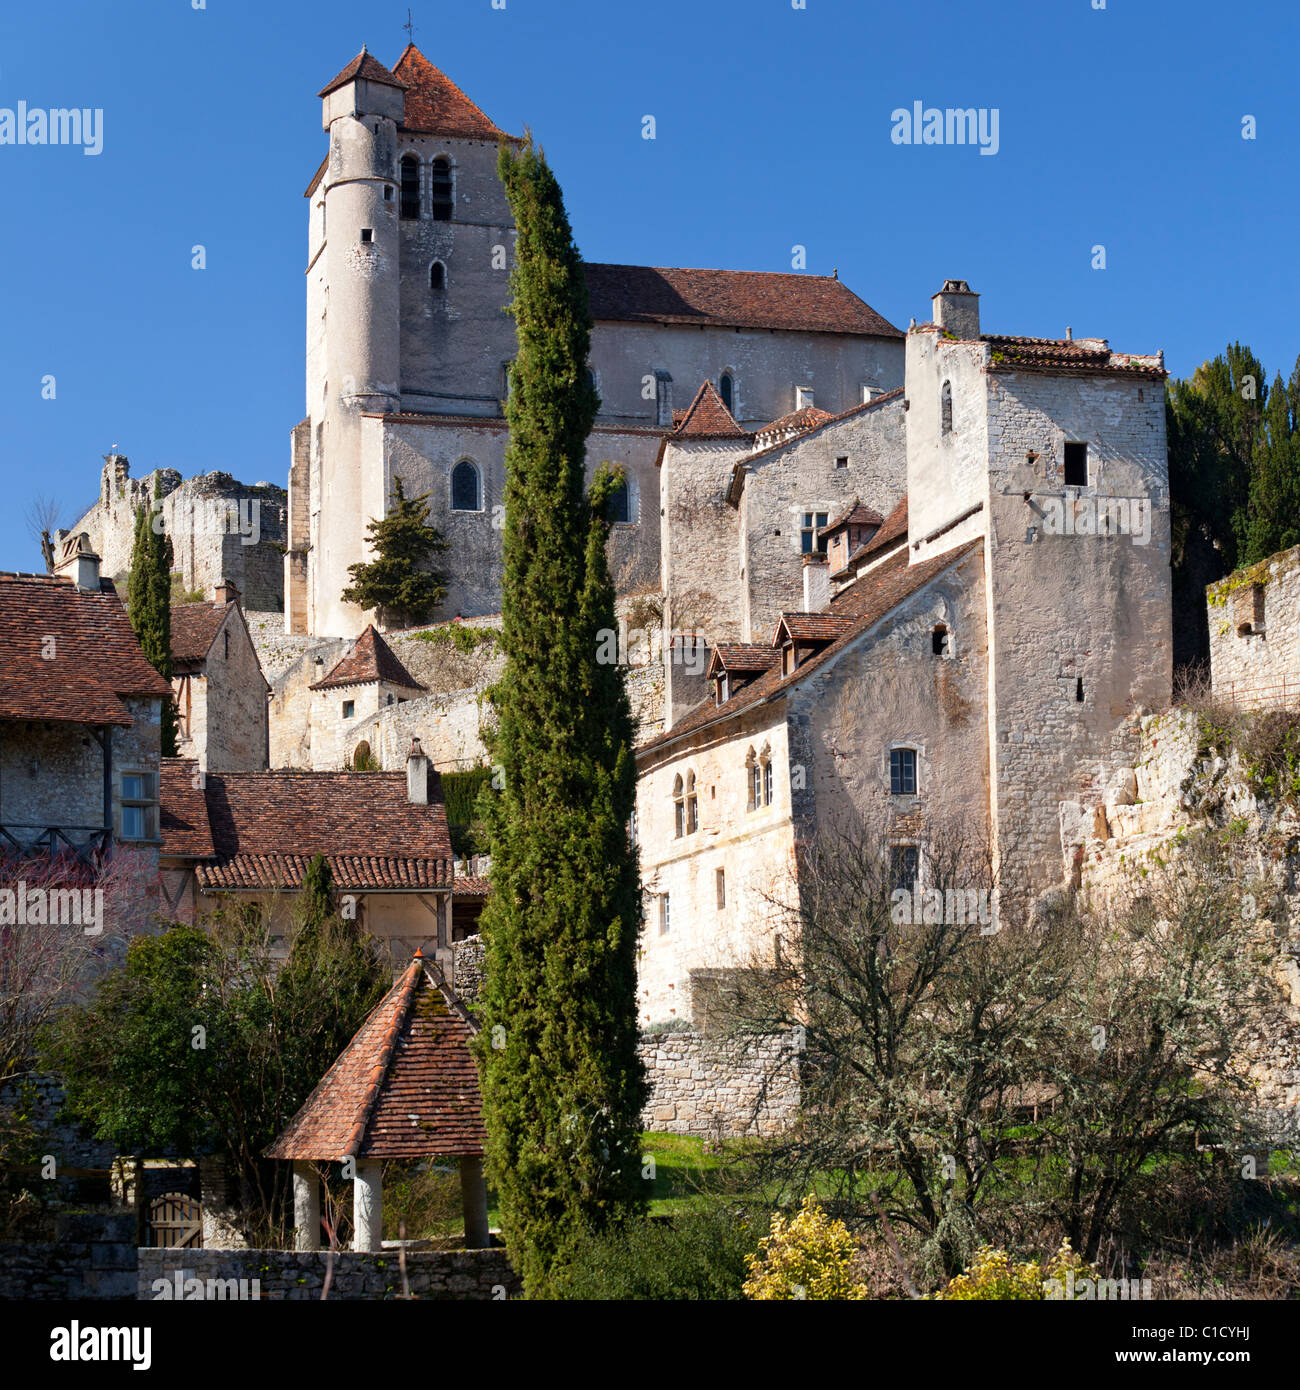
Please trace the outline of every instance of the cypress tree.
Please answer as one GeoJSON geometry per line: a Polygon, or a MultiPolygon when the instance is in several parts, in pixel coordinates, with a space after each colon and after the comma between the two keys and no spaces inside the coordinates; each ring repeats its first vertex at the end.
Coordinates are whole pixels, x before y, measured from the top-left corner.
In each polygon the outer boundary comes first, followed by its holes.
{"type": "Polygon", "coordinates": [[[1264,417],[1265,428],[1258,442],[1255,463],[1250,486],[1248,539],[1242,563],[1252,565],[1278,551],[1300,544],[1300,437],[1295,430],[1296,402],[1278,373],[1269,391],[1264,417]]]}
{"type": "MultiPolygon", "coordinates": [[[[165,679],[171,681],[172,667],[170,632],[171,573],[173,548],[163,526],[160,512],[142,507],[137,511],[127,597],[128,616],[146,658],[165,679]]],[[[176,756],[178,751],[176,710],[172,698],[162,701],[161,722],[161,751],[163,756],[176,756]]],[[[155,501],[161,501],[161,485],[155,482],[155,501]]]]}
{"type": "Polygon", "coordinates": [[[556,179],[530,138],[517,153],[503,146],[498,164],[519,236],[511,285],[518,344],[507,411],[502,649],[507,663],[492,696],[499,720],[490,748],[502,782],[498,796],[481,798],[491,843],[493,892],[484,911],[485,972],[480,1045],[490,1178],[499,1196],[503,1234],[530,1296],[545,1296],[550,1274],[579,1236],[639,1210],[644,1200],[639,1157],[639,1119],[647,1088],[636,1048],[635,957],[640,915],[638,863],[626,833],[635,790],[631,712],[621,669],[599,661],[601,631],[616,627],[606,548],[606,507],[617,477],[603,464],[589,494],[583,488],[586,442],[599,402],[586,370],[591,324],[584,274],[556,179]]]}

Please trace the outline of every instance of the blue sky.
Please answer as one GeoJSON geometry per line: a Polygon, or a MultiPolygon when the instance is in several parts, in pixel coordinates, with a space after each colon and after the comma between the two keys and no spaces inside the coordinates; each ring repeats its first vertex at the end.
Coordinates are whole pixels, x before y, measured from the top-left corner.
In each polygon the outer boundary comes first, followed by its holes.
{"type": "MultiPolygon", "coordinates": [[[[807,270],[839,276],[895,324],[929,318],[929,296],[946,276],[966,277],[980,293],[986,331],[1106,336],[1121,351],[1164,351],[1172,372],[1182,375],[1238,337],[1287,375],[1300,351],[1295,305],[1300,107],[1294,97],[1300,6],[1273,0],[1240,9],[1194,0],[968,0],[883,4],[868,0],[692,0],[505,0],[415,0],[416,43],[504,129],[534,129],[561,179],[580,249],[589,260],[788,271],[792,245],[807,246],[807,270]],[[892,144],[891,111],[914,104],[998,109],[1000,150],[892,144]],[[641,139],[643,115],[656,116],[657,139],[641,139]],[[1241,139],[1244,115],[1256,118],[1257,139],[1241,139]],[[1091,268],[1096,244],[1106,247],[1106,269],[1091,268]]],[[[316,93],[364,44],[390,65],[405,45],[406,4],[329,0],[114,0],[60,0],[56,5],[7,4],[0,16],[0,107],[103,107],[104,152],[0,144],[0,305],[1,569],[40,568],[22,516],[38,492],[62,501],[65,525],[96,495],[101,456],[116,444],[138,476],[158,466],[284,483],[290,427],[303,415],[305,187],[325,149],[316,93]],[[190,269],[193,245],[206,246],[207,269],[190,269]],[[55,399],[41,399],[45,376],[55,376],[55,399]]]]}

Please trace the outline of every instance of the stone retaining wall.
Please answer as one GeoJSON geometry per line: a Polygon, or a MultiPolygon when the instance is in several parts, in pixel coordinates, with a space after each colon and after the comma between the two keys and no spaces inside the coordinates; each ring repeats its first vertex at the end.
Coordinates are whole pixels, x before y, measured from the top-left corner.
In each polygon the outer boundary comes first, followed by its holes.
{"type": "Polygon", "coordinates": [[[17,1242],[0,1244],[0,1300],[58,1299],[133,1300],[137,1293],[136,1217],[129,1213],[62,1214],[55,1218],[55,1242],[17,1242]]]}
{"type": "Polygon", "coordinates": [[[779,1131],[793,1121],[799,1109],[800,1089],[798,1057],[791,1038],[783,1034],[734,1042],[693,1031],[680,1031],[657,1034],[643,1034],[639,1049],[653,1091],[641,1121],[647,1131],[732,1138],[745,1134],[766,1135],[779,1131]]]}
{"type": "MultiPolygon", "coordinates": [[[[138,1297],[142,1302],[174,1298],[178,1271],[184,1288],[186,1280],[202,1280],[206,1295],[209,1280],[214,1281],[213,1297],[220,1296],[217,1281],[243,1281],[246,1293],[257,1279],[257,1295],[265,1299],[295,1301],[320,1300],[329,1253],[257,1249],[238,1251],[175,1249],[143,1249],[139,1250],[138,1297]],[[164,1281],[167,1288],[155,1287],[156,1281],[164,1281]]],[[[479,1250],[439,1251],[407,1251],[406,1270],[410,1294],[424,1299],[490,1301],[517,1297],[522,1287],[502,1248],[479,1250]]],[[[400,1297],[404,1291],[397,1252],[365,1253],[342,1251],[334,1254],[330,1300],[380,1300],[400,1297]]],[[[226,1285],[234,1297],[236,1285],[226,1285]]]]}

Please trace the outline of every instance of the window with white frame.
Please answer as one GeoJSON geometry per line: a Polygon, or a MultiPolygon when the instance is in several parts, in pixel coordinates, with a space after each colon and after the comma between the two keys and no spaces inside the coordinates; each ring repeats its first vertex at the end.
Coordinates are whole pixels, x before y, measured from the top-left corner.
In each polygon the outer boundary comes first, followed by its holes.
{"type": "Polygon", "coordinates": [[[155,775],[148,770],[123,770],[121,781],[121,840],[156,840],[158,832],[157,784],[155,775]]]}

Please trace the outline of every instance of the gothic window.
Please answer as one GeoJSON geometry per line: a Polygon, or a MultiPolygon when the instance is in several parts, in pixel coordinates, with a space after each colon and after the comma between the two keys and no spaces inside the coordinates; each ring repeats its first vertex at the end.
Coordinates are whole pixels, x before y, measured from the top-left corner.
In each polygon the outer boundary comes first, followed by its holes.
{"type": "Polygon", "coordinates": [[[675,777],[673,787],[675,838],[681,838],[686,832],[686,817],[683,793],[683,782],[680,774],[675,777]]]}
{"type": "Polygon", "coordinates": [[[695,774],[691,772],[687,775],[686,790],[686,834],[693,834],[698,828],[698,801],[695,789],[695,774]]]}
{"type": "Polygon", "coordinates": [[[891,795],[902,796],[916,795],[917,790],[917,756],[915,748],[895,748],[890,750],[890,773],[891,795]]]}
{"type": "Polygon", "coordinates": [[[451,510],[456,511],[477,511],[481,509],[479,472],[474,463],[468,460],[463,460],[457,463],[451,474],[451,510]]]}
{"type": "Polygon", "coordinates": [[[431,264],[429,282],[431,292],[437,293],[443,291],[446,286],[446,270],[444,264],[438,260],[431,264]]]}
{"type": "Polygon", "coordinates": [[[765,756],[761,762],[763,776],[762,781],[763,805],[771,805],[773,797],[773,771],[770,757],[765,756]]]}
{"type": "Polygon", "coordinates": [[[746,763],[747,810],[752,811],[759,808],[762,803],[762,770],[752,746],[747,752],[746,763]]]}
{"type": "Polygon", "coordinates": [[[614,488],[609,497],[608,512],[608,520],[613,524],[626,524],[631,522],[631,509],[628,485],[625,478],[614,488]]]}
{"type": "Polygon", "coordinates": [[[953,432],[953,413],[952,390],[950,381],[945,381],[942,386],[941,397],[941,430],[944,435],[953,432]]]}
{"type": "Polygon", "coordinates": [[[400,192],[399,215],[402,220],[414,220],[420,217],[420,193],[419,160],[415,154],[407,154],[400,160],[400,192]]]}
{"type": "Polygon", "coordinates": [[[825,543],[819,538],[818,532],[828,524],[828,513],[807,511],[802,514],[801,541],[801,553],[825,553],[825,543]]]}
{"type": "Polygon", "coordinates": [[[1086,442],[1064,441],[1064,481],[1066,486],[1077,486],[1084,487],[1088,485],[1088,446],[1086,442]]]}
{"type": "Polygon", "coordinates": [[[452,176],[449,161],[443,156],[431,162],[430,171],[431,211],[434,220],[447,221],[452,219],[453,203],[452,176]]]}
{"type": "Polygon", "coordinates": [[[724,371],[720,377],[719,388],[719,394],[728,411],[734,413],[734,404],[735,396],[733,375],[728,371],[724,371]]]}
{"type": "Polygon", "coordinates": [[[932,654],[938,656],[948,656],[950,652],[950,637],[947,627],[943,624],[937,624],[932,631],[932,654]]]}

